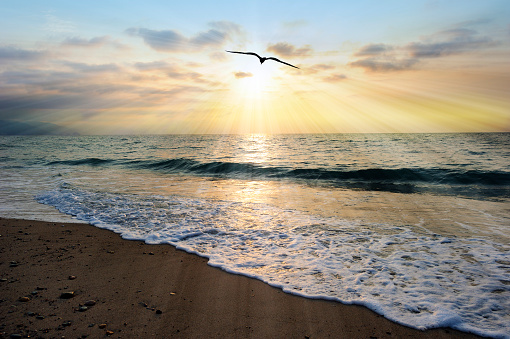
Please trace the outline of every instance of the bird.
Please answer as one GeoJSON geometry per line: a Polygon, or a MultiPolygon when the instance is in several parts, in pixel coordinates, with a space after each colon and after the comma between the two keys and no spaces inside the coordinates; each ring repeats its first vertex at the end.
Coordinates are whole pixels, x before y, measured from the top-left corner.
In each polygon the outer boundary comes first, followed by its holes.
{"type": "Polygon", "coordinates": [[[262,65],[266,60],[273,60],[284,64],[298,69],[300,68],[295,66],[280,60],[274,57],[262,57],[257,54],[253,52],[248,52],[230,51],[226,50],[226,52],[233,53],[251,55],[253,55],[257,57],[262,65]]]}

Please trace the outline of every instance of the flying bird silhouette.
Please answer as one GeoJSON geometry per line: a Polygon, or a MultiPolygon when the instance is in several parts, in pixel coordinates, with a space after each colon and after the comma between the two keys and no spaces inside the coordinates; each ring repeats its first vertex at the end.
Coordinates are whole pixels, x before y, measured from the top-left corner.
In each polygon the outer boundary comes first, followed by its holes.
{"type": "Polygon", "coordinates": [[[292,67],[299,69],[300,68],[295,66],[280,60],[274,57],[262,57],[257,54],[253,52],[248,52],[230,51],[226,50],[226,52],[233,53],[251,55],[253,55],[257,57],[262,65],[266,60],[273,60],[292,67]]]}

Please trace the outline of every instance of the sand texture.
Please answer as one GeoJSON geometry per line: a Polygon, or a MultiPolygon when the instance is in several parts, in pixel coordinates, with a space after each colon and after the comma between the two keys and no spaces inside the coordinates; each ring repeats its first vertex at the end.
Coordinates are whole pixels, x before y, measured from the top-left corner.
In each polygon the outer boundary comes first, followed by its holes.
{"type": "Polygon", "coordinates": [[[116,234],[84,224],[67,224],[20,220],[0,219],[0,337],[9,338],[14,334],[35,338],[98,338],[108,336],[112,338],[414,338],[467,338],[475,336],[449,329],[419,331],[396,324],[363,307],[344,305],[336,302],[308,299],[287,294],[260,281],[233,274],[208,266],[206,259],[180,251],[168,245],[147,245],[141,242],[123,240],[116,234]]]}

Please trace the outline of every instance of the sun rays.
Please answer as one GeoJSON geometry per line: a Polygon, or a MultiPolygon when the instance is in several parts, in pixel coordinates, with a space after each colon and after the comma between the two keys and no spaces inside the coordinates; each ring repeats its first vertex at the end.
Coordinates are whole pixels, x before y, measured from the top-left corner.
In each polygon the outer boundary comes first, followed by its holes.
{"type": "MultiPolygon", "coordinates": [[[[263,27],[254,13],[237,13],[221,10],[222,20],[212,22],[209,15],[220,7],[205,4],[199,11],[205,15],[192,21],[170,21],[158,11],[150,14],[154,21],[140,21],[141,6],[131,5],[122,9],[125,17],[122,21],[112,20],[101,11],[104,22],[91,31],[82,28],[90,26],[96,10],[92,5],[78,10],[72,4],[60,5],[60,11],[52,11],[52,18],[58,21],[66,13],[66,29],[51,30],[52,36],[43,36],[49,31],[44,26],[38,31],[34,22],[6,18],[0,24],[1,30],[9,33],[0,38],[0,120],[23,123],[48,124],[81,134],[267,133],[408,132],[484,132],[510,130],[510,103],[506,92],[510,81],[508,54],[510,47],[504,28],[508,20],[495,14],[491,21],[469,20],[483,8],[492,8],[497,2],[488,1],[456,10],[454,15],[448,11],[429,8],[418,2],[409,5],[415,10],[444,15],[442,19],[429,25],[427,19],[417,18],[416,24],[380,15],[367,21],[360,11],[351,11],[352,17],[331,9],[332,17],[315,17],[317,8],[312,5],[301,7],[298,20],[285,10],[290,17],[285,20],[265,12],[263,27]],[[295,65],[299,70],[269,59],[263,65],[256,56],[226,53],[225,51],[254,51],[295,65]],[[31,34],[23,30],[32,26],[31,34]],[[77,15],[86,10],[90,15],[77,15]]],[[[194,6],[183,3],[176,7],[176,12],[194,10],[194,6]]],[[[23,9],[13,3],[6,6],[14,13],[23,9]]],[[[45,22],[44,11],[32,14],[45,22]]]]}

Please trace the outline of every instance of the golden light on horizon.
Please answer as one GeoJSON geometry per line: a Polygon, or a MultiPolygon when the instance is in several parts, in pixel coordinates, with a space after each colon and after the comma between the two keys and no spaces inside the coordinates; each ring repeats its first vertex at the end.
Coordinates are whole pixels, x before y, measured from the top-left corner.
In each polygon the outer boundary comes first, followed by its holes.
{"type": "MultiPolygon", "coordinates": [[[[77,117],[72,111],[59,121],[67,127],[93,131],[99,134],[136,134],[139,129],[148,134],[210,134],[354,133],[401,132],[457,132],[496,131],[510,128],[509,102],[503,99],[508,76],[481,72],[468,73],[456,70],[447,70],[423,72],[413,71],[394,73],[372,73],[337,67],[337,77],[321,78],[313,77],[319,66],[325,68],[330,66],[298,63],[300,70],[269,60],[261,64],[256,57],[248,55],[229,56],[229,62],[216,65],[202,64],[202,71],[206,76],[187,70],[179,70],[170,62],[148,62],[140,75],[124,74],[116,80],[115,85],[122,89],[138,86],[135,92],[124,91],[100,92],[94,100],[81,106],[82,115],[77,117]],[[205,89],[197,84],[208,84],[205,89]],[[155,66],[167,68],[163,71],[155,66]]],[[[53,110],[44,114],[48,122],[58,119],[59,111],[53,110]]],[[[89,81],[95,81],[91,75],[89,81]]]]}
{"type": "MultiPolygon", "coordinates": [[[[6,33],[0,46],[1,119],[17,123],[51,125],[81,134],[320,133],[433,132],[510,132],[510,101],[507,93],[510,83],[508,24],[501,1],[472,3],[461,7],[445,3],[432,9],[419,1],[400,9],[414,17],[396,15],[393,6],[386,6],[368,20],[366,11],[359,10],[345,17],[346,7],[339,3],[331,4],[328,16],[317,15],[320,6],[300,4],[285,9],[285,16],[277,15],[278,11],[262,12],[264,6],[238,7],[227,4],[207,3],[199,5],[183,2],[173,7],[176,13],[202,13],[191,20],[169,20],[161,4],[161,14],[139,4],[126,5],[121,12],[99,10],[105,6],[86,6],[87,17],[72,3],[60,3],[62,22],[74,21],[76,25],[39,27],[33,26],[48,19],[38,11],[33,12],[35,21],[29,20],[30,16],[13,16],[1,22],[6,33]],[[231,53],[225,51],[257,52],[262,57],[274,57],[301,68],[296,69],[269,59],[262,64],[256,56],[231,53]],[[105,21],[89,30],[94,13],[105,21]],[[491,21],[478,21],[480,13],[492,13],[491,21]],[[108,18],[108,13],[117,13],[115,18],[108,18]]],[[[27,9],[14,2],[8,2],[13,14],[27,9]]],[[[275,9],[284,5],[274,3],[275,9]]]]}

